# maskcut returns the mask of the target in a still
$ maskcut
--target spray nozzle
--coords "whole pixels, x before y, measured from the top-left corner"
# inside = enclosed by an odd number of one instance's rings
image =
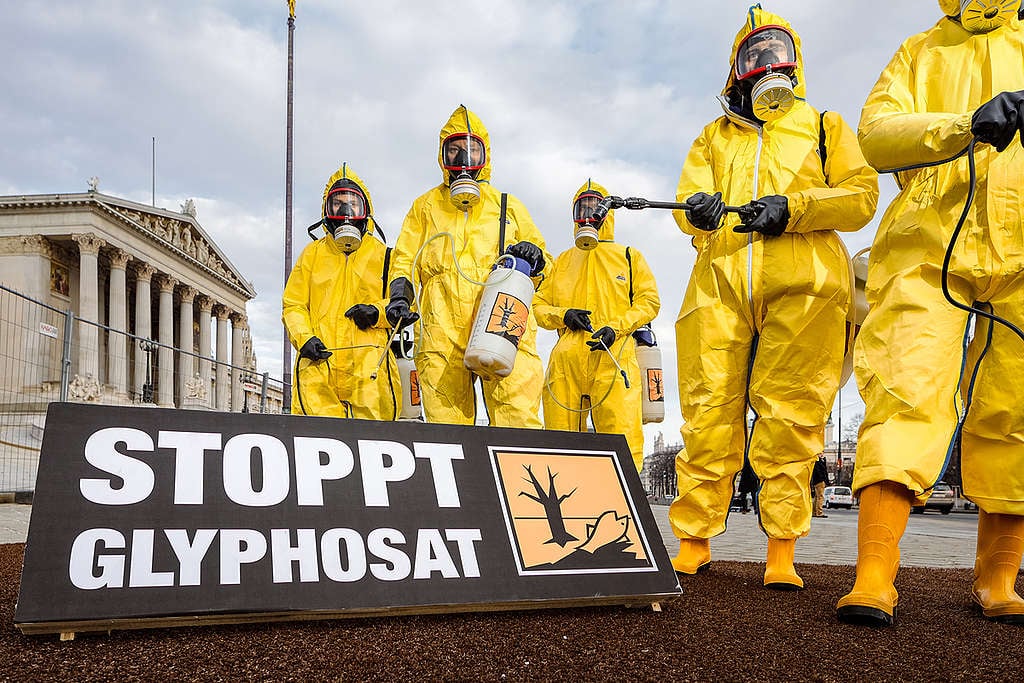
[[[624,201],[620,197],[614,196],[607,196],[601,200],[595,208],[592,214],[592,218],[596,221],[602,221],[610,210],[620,208],[624,205]]]

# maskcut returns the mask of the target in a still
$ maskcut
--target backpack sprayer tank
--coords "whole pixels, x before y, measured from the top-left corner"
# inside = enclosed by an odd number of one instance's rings
[[[513,369],[520,340],[527,328],[528,318],[534,292],[534,285],[529,276],[531,268],[528,262],[510,255],[502,255],[494,266],[486,281],[477,309],[472,330],[464,357],[465,367],[486,380],[500,379],[509,375]]]
[[[636,342],[636,356],[640,371],[642,386],[642,424],[659,423],[664,420],[664,391],[662,373],[662,356],[652,329],[649,323],[636,330],[633,335]]]
[[[403,420],[419,420],[422,416],[422,407],[418,374],[412,357],[413,345],[412,325],[406,327],[396,334],[392,343],[392,351],[395,356],[401,384],[402,404],[398,419]]]

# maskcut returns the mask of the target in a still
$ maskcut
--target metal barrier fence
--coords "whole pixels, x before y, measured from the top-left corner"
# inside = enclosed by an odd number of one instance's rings
[[[183,349],[77,317],[72,310],[61,310],[0,284],[0,493],[33,491],[47,406],[52,400],[112,405],[174,407],[186,409],[281,413],[284,385],[282,380],[200,354],[197,348]],[[154,318],[154,331],[160,325]]]

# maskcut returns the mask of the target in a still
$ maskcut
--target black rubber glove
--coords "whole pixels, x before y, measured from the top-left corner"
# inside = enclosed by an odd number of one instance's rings
[[[721,192],[716,192],[713,196],[703,192],[698,192],[687,199],[685,203],[691,207],[687,213],[690,223],[695,227],[704,231],[713,231],[718,229],[725,207]]]
[[[412,283],[406,278],[400,277],[392,281],[389,287],[390,300],[385,309],[385,317],[390,326],[397,328],[407,326],[420,318],[418,313],[411,311],[410,304],[414,296]]]
[[[350,318],[360,330],[366,330],[374,326],[377,322],[379,318],[379,310],[374,306],[366,304],[355,304],[344,313],[345,317]]]
[[[759,232],[767,236],[778,236],[784,232],[788,224],[790,217],[787,197],[780,195],[769,195],[749,203],[743,207],[740,213],[741,224],[733,228],[734,232],[741,233]]]
[[[1024,136],[1024,90],[1014,92],[1003,92],[991,99],[976,110],[972,118],[971,132],[981,141],[992,145],[1000,152],[1004,151],[1018,131]]]
[[[332,352],[328,350],[325,345],[317,336],[313,336],[305,342],[299,351],[300,356],[315,362],[325,360],[331,356]]]
[[[591,323],[589,316],[592,311],[571,308],[566,310],[563,316],[563,322],[570,331],[588,331],[592,330]]]
[[[606,348],[610,349],[616,338],[615,332],[609,326],[604,326],[593,333],[592,338],[596,341],[590,341],[586,342],[593,352]]]
[[[521,241],[507,248],[506,253],[525,261],[531,266],[531,276],[535,276],[542,272],[545,266],[545,259],[542,251],[539,247],[528,241]]]

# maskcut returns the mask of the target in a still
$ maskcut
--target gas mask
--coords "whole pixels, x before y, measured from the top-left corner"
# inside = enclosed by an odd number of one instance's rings
[[[735,61],[735,76],[739,84],[750,84],[750,107],[753,114],[759,119],[766,122],[778,119],[790,111],[795,101],[792,74],[796,67],[796,52],[793,37],[785,27],[769,25],[757,29],[746,36],[740,44]]]
[[[574,232],[575,246],[582,250],[590,250],[595,248],[599,242],[598,231],[604,219],[595,219],[593,214],[595,209],[604,197],[600,193],[592,191],[584,191],[575,201],[573,207],[573,220],[575,225]]]
[[[329,192],[325,202],[324,224],[341,250],[348,255],[360,247],[362,237],[366,231],[368,215],[367,203],[363,194],[353,182],[341,180]]]
[[[961,0],[959,20],[961,24],[966,30],[976,34],[989,32],[1007,24],[1020,9],[1020,2],[1016,0]]]
[[[445,138],[442,144],[442,166],[448,174],[449,180],[450,201],[458,209],[465,211],[479,202],[480,196],[479,184],[476,179],[481,169],[485,166],[486,160],[485,146],[481,137],[469,132],[453,134]]]

